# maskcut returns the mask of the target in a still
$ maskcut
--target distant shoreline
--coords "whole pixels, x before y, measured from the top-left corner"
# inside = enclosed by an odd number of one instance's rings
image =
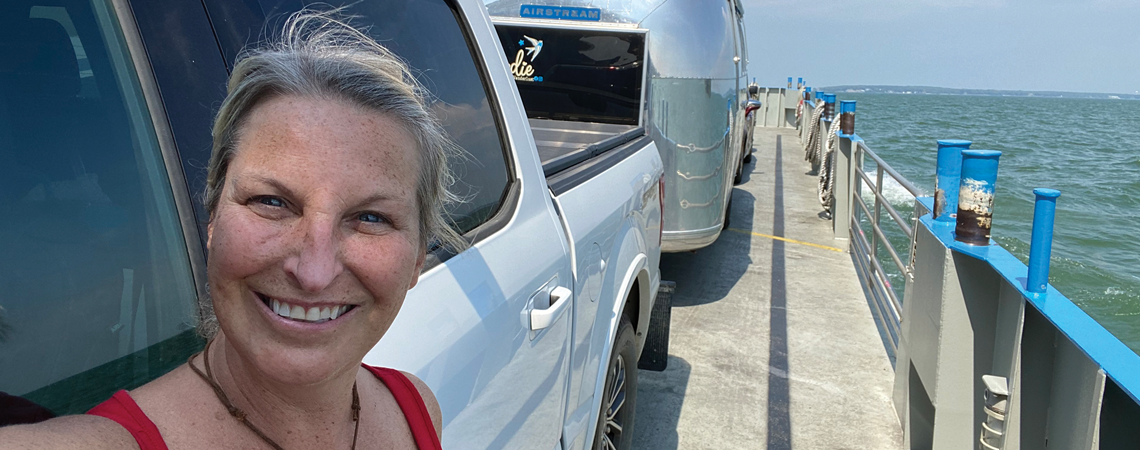
[[[918,95],[955,95],[978,96],[1054,98],[1101,99],[1126,100],[1140,100],[1140,94],[1089,93],[1079,92],[1003,90],[983,89],[948,88],[924,86],[855,85],[842,85],[818,88],[825,92]]]

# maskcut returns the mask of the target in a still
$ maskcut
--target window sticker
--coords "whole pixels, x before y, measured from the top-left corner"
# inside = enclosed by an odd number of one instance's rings
[[[510,66],[513,75],[516,81],[543,82],[543,76],[534,76],[535,69],[532,64],[540,53],[543,47],[543,41],[523,34],[523,38],[518,41],[519,47],[514,60]]]

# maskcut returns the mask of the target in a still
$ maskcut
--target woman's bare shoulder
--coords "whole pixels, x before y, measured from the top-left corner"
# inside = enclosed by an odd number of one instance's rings
[[[5,449],[137,449],[138,445],[129,432],[117,423],[104,417],[89,415],[71,415],[57,418],[31,425],[17,425],[0,428],[0,441]]]
[[[411,373],[401,371],[411,382],[416,388],[424,402],[430,416],[437,435],[442,436],[442,414],[440,406],[434,394],[426,383]]]
[[[205,436],[199,431],[204,427],[215,427],[217,421],[212,419],[215,413],[224,412],[214,393],[210,389],[187,365],[183,364],[170,372],[132,391],[131,396],[142,411],[153,422],[169,446]]]

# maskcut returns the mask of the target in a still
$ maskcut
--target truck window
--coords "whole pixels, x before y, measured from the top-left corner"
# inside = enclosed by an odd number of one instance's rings
[[[52,1],[49,6],[26,0],[4,3],[0,17],[0,141],[0,391],[27,398],[59,414],[80,413],[108,397],[117,389],[136,387],[179,365],[201,346],[193,329],[195,285],[165,166],[131,60],[108,0]]]
[[[460,232],[467,232],[486,221],[499,210],[510,182],[506,149],[502,140],[481,72],[454,11],[444,0],[331,1],[313,2],[293,0],[207,0],[209,13],[227,62],[232,66],[235,56],[245,45],[256,43],[266,30],[276,30],[285,17],[311,4],[318,9],[348,5],[343,11],[356,26],[366,26],[370,35],[406,61],[435,98],[432,107],[452,139],[468,153],[468,159],[451,162],[459,181],[453,188],[465,201],[449,211]]]

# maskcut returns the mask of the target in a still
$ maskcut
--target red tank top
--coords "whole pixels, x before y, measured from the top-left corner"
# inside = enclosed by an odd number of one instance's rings
[[[417,447],[422,450],[441,450],[441,444],[424,402],[417,389],[404,374],[394,369],[375,367],[361,364],[385,384],[396,400],[408,423]],[[108,418],[120,424],[133,436],[142,450],[169,450],[156,426],[144,413],[125,390],[120,390],[109,399],[93,408],[87,413]]]

